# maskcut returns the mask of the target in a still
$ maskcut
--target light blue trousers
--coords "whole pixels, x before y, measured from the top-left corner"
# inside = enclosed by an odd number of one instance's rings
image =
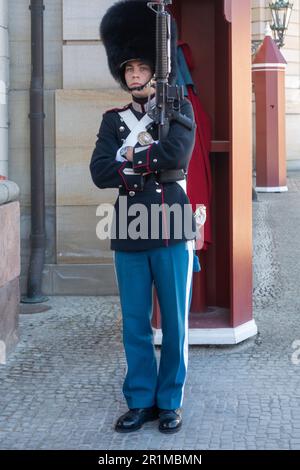
[[[188,361],[188,316],[192,293],[192,276],[194,265],[193,241],[182,241],[172,246],[136,252],[116,251],[114,255],[115,259],[115,268],[119,289],[123,322],[123,339],[127,363],[127,372],[123,387],[123,392],[129,408],[140,408],[149,407],[155,404],[162,409],[175,409],[182,406]],[[159,369],[157,367],[151,322],[152,310],[153,282],[156,288],[161,314],[162,332],[163,336]]]

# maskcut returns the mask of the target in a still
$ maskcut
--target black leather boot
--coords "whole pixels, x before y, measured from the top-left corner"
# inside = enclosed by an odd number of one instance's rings
[[[154,420],[158,419],[158,408],[154,406],[149,408],[139,408],[131,409],[126,413],[119,418],[115,426],[115,431],[123,433],[127,433],[135,431],[141,428],[145,422]]]
[[[182,413],[180,408],[173,410],[164,410],[160,409],[159,412],[159,431],[163,433],[169,433],[169,434],[178,432],[180,429],[182,425]]]

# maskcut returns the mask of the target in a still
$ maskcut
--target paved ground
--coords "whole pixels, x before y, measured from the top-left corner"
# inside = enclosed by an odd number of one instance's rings
[[[166,437],[157,431],[157,423],[147,423],[143,429],[133,434],[123,435],[113,432],[113,422],[126,408],[121,391],[125,365],[121,339],[121,321],[118,297],[51,297],[52,311],[32,315],[20,315],[21,341],[5,365],[0,365],[0,449],[197,449],[300,449],[300,197],[300,173],[291,173],[288,180],[289,192],[284,194],[259,195],[259,202],[254,204],[254,298],[255,316],[259,329],[259,336],[234,347],[191,347],[189,369],[184,408],[184,425],[180,433]],[[296,348],[295,340],[299,340],[298,353]]]

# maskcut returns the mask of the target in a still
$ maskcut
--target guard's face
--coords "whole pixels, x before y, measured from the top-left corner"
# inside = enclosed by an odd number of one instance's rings
[[[142,62],[138,61],[131,61],[126,64],[125,69],[125,80],[127,85],[130,89],[136,87],[144,85],[150,80],[152,76],[152,72],[150,66]],[[132,94],[137,97],[145,97],[151,94],[156,90],[148,87],[143,90],[139,91],[133,91]]]

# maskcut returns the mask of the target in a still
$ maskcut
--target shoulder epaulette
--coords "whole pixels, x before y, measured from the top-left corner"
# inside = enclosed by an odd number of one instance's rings
[[[129,108],[130,107],[130,103],[124,106],[125,107],[117,108],[113,108],[106,111],[106,113],[113,112],[120,112],[125,110]]]

